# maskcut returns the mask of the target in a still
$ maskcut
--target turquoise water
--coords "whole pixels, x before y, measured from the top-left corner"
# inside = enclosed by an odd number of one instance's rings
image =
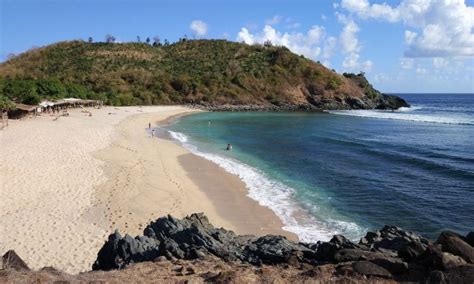
[[[451,229],[464,233],[474,229],[474,104],[474,95],[438,95],[402,95],[412,104],[412,108],[394,112],[374,111],[343,111],[331,113],[202,113],[184,117],[174,124],[166,127],[171,136],[193,152],[218,164],[230,172],[236,174],[246,183],[250,197],[271,208],[283,221],[287,230],[297,233],[303,241],[328,240],[333,234],[340,233],[356,239],[363,235],[368,229],[375,229],[387,224],[397,225],[433,238],[443,229]],[[227,142],[233,145],[233,151],[226,151]]]

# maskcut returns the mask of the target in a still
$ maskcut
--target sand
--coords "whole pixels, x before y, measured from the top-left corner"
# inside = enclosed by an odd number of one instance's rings
[[[237,178],[210,162],[192,154],[172,141],[151,136],[147,131],[148,124],[163,121],[173,116],[194,111],[183,107],[174,106],[170,107],[135,107],[90,109],[94,116],[90,117],[78,109],[70,111],[70,116],[53,121],[53,116],[45,115],[37,118],[11,122],[8,127],[0,131],[0,254],[12,248],[35,270],[45,266],[52,266],[70,273],[76,273],[89,270],[107,236],[117,228],[122,232],[133,235],[140,234],[148,222],[166,214],[182,217],[195,212],[204,212],[215,225],[234,230],[238,233],[267,234],[283,234],[295,239],[294,235],[283,231],[281,222],[270,209],[262,207],[246,196],[245,185]]]

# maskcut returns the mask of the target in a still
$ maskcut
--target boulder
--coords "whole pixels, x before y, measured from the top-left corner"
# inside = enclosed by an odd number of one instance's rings
[[[381,231],[371,232],[367,233],[365,237],[361,239],[359,243],[366,245],[372,248],[379,249],[383,249],[396,251],[400,251],[410,244],[413,243],[425,249],[430,242],[416,234],[411,232],[405,231],[395,226],[384,226]]]
[[[362,248],[358,245],[352,242],[343,236],[341,235],[334,235],[332,239],[328,242],[318,242],[316,247],[317,249],[315,255],[315,259],[319,261],[332,262],[337,261],[335,257],[338,252],[342,249],[356,249],[361,250]]]
[[[19,271],[26,271],[30,270],[30,269],[24,261],[18,256],[14,250],[8,250],[2,257],[2,269],[11,269]]]
[[[474,263],[474,247],[473,247],[462,239],[459,235],[453,232],[445,231],[440,234],[436,243],[441,245],[442,251],[447,252],[462,257],[466,262],[470,263]]]
[[[420,242],[410,242],[405,246],[398,251],[398,256],[405,260],[405,261],[410,262],[415,259],[419,256],[426,250],[426,246]]]
[[[382,258],[384,257],[381,253],[367,250],[364,250],[359,248],[353,249],[349,248],[349,249],[344,248],[339,250],[335,253],[333,258],[335,262],[340,263],[338,262],[356,261],[365,260],[369,260],[377,258]]]
[[[470,232],[466,235],[465,239],[467,243],[473,247],[474,247],[474,232]]]
[[[449,271],[445,272],[445,275],[447,283],[471,284],[474,283],[474,265],[462,265],[464,266],[460,266],[450,269]]]
[[[425,252],[419,256],[416,262],[422,264],[427,271],[436,270],[446,271],[455,267],[465,265],[466,261],[462,258],[458,256],[454,255],[450,253],[444,252],[441,249],[441,245],[432,245],[427,248]]]
[[[298,261],[303,259],[304,252],[309,250],[303,246],[290,241],[284,237],[278,236],[267,235],[262,237],[261,237],[256,240],[249,243],[244,250],[244,260],[252,264],[270,264],[287,263],[292,256],[293,259]]]
[[[370,261],[386,269],[392,274],[396,275],[397,274],[401,274],[407,272],[408,268],[408,263],[404,262],[404,261],[397,258],[394,258],[385,257],[381,258],[375,258],[371,260]]]
[[[95,270],[102,270],[119,269],[124,267],[130,263],[146,261],[150,261],[159,256],[159,242],[153,239],[143,236],[133,238],[127,234],[123,239],[117,230],[115,233],[110,235],[107,242],[104,245],[99,252],[97,259],[94,263],[92,269]]]
[[[374,263],[367,261],[359,261],[354,263],[353,262],[353,267],[354,271],[367,276],[373,276],[387,278],[391,278],[392,276],[390,272],[384,268]]]

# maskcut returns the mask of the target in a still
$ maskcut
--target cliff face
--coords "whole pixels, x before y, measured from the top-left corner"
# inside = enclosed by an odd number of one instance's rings
[[[117,232],[111,234],[99,252],[92,271],[73,276],[48,268],[35,272],[29,271],[26,265],[16,254],[9,252],[4,257],[3,269],[0,273],[0,281],[27,282],[81,281],[132,282],[180,283],[184,281],[196,283],[210,282],[241,283],[284,283],[288,282],[303,283],[310,281],[352,283],[382,283],[405,282],[432,283],[474,283],[474,231],[465,236],[447,231],[443,232],[435,242],[393,226],[386,226],[376,232],[369,232],[357,244],[340,235],[336,235],[328,242],[306,243],[295,243],[283,237],[269,235],[261,237],[237,235],[233,232],[220,228],[214,228],[203,214],[194,214],[182,219],[177,219],[170,216],[160,218],[146,227],[143,236],[132,237],[127,235],[123,237]]]
[[[371,86],[362,74],[358,75],[348,74],[344,76],[336,73],[313,61],[294,54],[284,47],[266,46],[250,46],[245,44],[220,40],[186,40],[170,45],[153,46],[142,43],[88,43],[80,41],[62,42],[26,52],[15,57],[0,65],[0,90],[6,89],[2,94],[15,100],[13,93],[15,80],[33,81],[32,92],[46,97],[45,86],[54,85],[53,96],[68,96],[72,94],[97,99],[102,99],[114,105],[155,104],[181,104],[192,103],[214,108],[224,105],[252,105],[260,107],[291,109],[394,109],[408,105],[403,99],[382,95]],[[34,80],[42,80],[40,85],[34,83]],[[28,83],[21,83],[23,89]]]

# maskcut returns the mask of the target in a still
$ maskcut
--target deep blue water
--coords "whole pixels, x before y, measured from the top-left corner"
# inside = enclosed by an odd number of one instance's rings
[[[443,228],[465,233],[474,229],[474,95],[434,94],[402,94],[413,107],[394,112],[372,111],[345,111],[330,113],[203,113],[184,117],[174,124],[167,127],[172,136],[193,152],[214,161],[234,174],[238,174],[248,187],[250,196],[273,209],[286,225],[286,229],[298,233],[303,240],[310,241],[329,238],[333,233],[341,233],[356,239],[364,234],[367,229],[376,229],[386,224],[391,224],[435,238]],[[233,151],[224,150],[227,143],[233,144]]]

